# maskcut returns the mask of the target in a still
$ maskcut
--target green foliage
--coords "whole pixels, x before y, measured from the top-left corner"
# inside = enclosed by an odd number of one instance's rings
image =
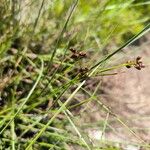
[[[70,24],[70,28],[67,29],[70,30],[76,30],[77,27],[77,30],[78,34],[76,38],[78,39],[78,42],[83,40],[86,36],[86,40],[85,42],[89,45],[90,43],[96,44],[90,39],[95,37],[99,38],[102,43],[103,44],[101,45],[110,43],[115,40],[115,43],[120,43],[122,42],[122,38],[125,33],[130,33],[130,35],[134,35],[138,32],[143,28],[143,23],[148,21],[149,17],[148,15],[145,15],[140,12],[144,11],[148,12],[149,8],[149,5],[146,5],[146,11],[144,6],[138,5],[140,6],[134,6],[134,5],[133,1],[122,1],[124,0],[116,1],[99,1],[95,0],[89,1],[81,0],[73,18]],[[62,4],[57,1],[57,6],[61,5],[61,10],[60,15],[64,14],[63,12],[65,11],[67,7],[64,7],[64,10],[62,5],[66,4]],[[113,32],[111,36],[107,42],[105,42],[107,38],[111,32]]]

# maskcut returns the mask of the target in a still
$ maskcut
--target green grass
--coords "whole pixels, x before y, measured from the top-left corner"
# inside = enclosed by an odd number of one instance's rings
[[[127,64],[124,59],[120,65],[120,62],[109,62],[113,56],[123,51],[128,46],[132,44],[146,34],[150,29],[149,18],[148,13],[150,9],[149,2],[141,1],[129,0],[125,2],[122,0],[117,1],[112,0],[102,1],[92,0],[88,2],[84,0],[49,1],[44,0],[40,1],[31,0],[26,3],[22,4],[17,0],[2,0],[0,3],[0,61],[1,68],[0,77],[0,149],[25,150],[38,149],[43,150],[47,149],[62,150],[70,149],[74,147],[78,149],[99,150],[118,150],[122,147],[116,146],[117,142],[110,141],[102,138],[110,127],[109,118],[111,116],[124,127],[123,128],[137,139],[138,143],[121,143],[128,145],[128,144],[137,145],[149,149],[148,143],[146,142],[116,114],[107,106],[98,100],[97,93],[101,86],[101,82],[97,83],[95,88],[88,90],[84,87],[88,80],[92,79],[96,76],[109,76],[114,75],[112,71],[120,68],[124,68]],[[101,139],[96,146],[94,145],[87,133],[82,128],[82,123],[79,127],[80,122],[82,122],[82,118],[78,118],[80,113],[82,113],[81,108],[88,109],[89,103],[94,103],[106,114],[106,118],[100,121],[100,125],[102,133]],[[83,51],[87,54],[87,58],[82,58],[79,53]],[[68,49],[72,47],[78,50],[75,54]],[[72,55],[77,55],[78,59],[73,59]],[[75,96],[79,94],[83,96],[80,99]],[[116,49],[112,48],[107,48],[116,46]],[[83,71],[87,66],[87,70]],[[91,127],[94,123],[90,123]],[[114,65],[116,63],[119,65]]]

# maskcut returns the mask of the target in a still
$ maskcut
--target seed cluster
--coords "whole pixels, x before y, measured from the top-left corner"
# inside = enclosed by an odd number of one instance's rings
[[[68,49],[72,52],[71,58],[75,60],[79,60],[80,59],[88,57],[86,56],[88,55],[84,52],[79,52],[75,49],[73,48]]]
[[[72,54],[70,58],[74,60],[75,61],[79,61],[79,63],[81,59],[86,58],[87,58],[87,54],[86,53],[82,51],[80,52],[73,48],[68,49],[72,52]],[[87,75],[88,69],[87,67],[82,67],[82,69],[80,65],[80,68],[77,68],[77,72],[75,73],[77,73],[79,78],[82,80],[88,77]]]
[[[132,66],[138,70],[142,70],[140,69],[145,68],[145,66],[141,60],[142,57],[138,56],[135,60],[136,61],[129,61],[125,62],[128,64],[126,64],[126,68],[131,68]]]

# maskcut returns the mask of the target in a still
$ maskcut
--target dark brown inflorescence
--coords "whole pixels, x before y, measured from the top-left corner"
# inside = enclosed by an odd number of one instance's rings
[[[88,55],[84,52],[79,52],[75,49],[73,48],[68,49],[72,52],[71,58],[75,60],[79,60],[80,59],[88,57],[86,56]]]
[[[126,64],[127,62],[126,66],[127,68],[131,68],[133,65],[134,67],[135,68],[138,70],[142,70],[140,69],[145,68],[145,66],[141,60],[142,57],[138,56],[135,61],[127,61]]]

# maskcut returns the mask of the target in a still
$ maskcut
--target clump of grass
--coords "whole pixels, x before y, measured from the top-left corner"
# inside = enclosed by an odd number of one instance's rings
[[[36,2],[35,0],[24,3],[13,1],[3,1],[4,5],[0,5],[2,12],[0,16],[2,26],[0,28],[1,41],[0,50],[1,79],[0,82],[0,105],[1,109],[0,114],[0,142],[1,149],[71,149],[71,147],[76,147],[79,149],[94,149],[115,150],[120,149],[108,143],[106,144],[100,143],[98,147],[91,143],[87,135],[79,128],[75,119],[76,108],[79,108],[90,102],[95,101],[107,114],[111,115],[118,121],[146,147],[150,146],[142,139],[119,118],[109,107],[96,99],[96,92],[101,84],[98,84],[93,93],[84,89],[83,85],[89,80],[97,75],[100,76],[113,75],[110,71],[122,67],[128,67],[134,65],[135,68],[143,68],[139,59],[134,64],[128,63],[119,64],[119,66],[114,66],[110,68],[104,67],[109,59],[140,38],[150,30],[150,24],[146,24],[148,16],[144,16],[144,22],[140,22],[140,10],[134,18],[124,18],[127,20],[134,19],[135,23],[125,25],[116,19],[116,15],[120,17],[125,16],[120,12],[124,12],[128,16],[131,12],[131,15],[135,14],[135,8],[129,8],[138,5],[129,0],[125,3],[121,2],[108,1],[99,3],[94,1],[86,2],[76,0],[72,2],[68,1],[64,3],[60,1],[48,3],[44,0]],[[104,56],[102,54],[106,47],[113,44],[113,39],[116,44],[122,45],[114,51],[108,52],[108,55]],[[72,100],[79,91],[84,95],[90,97],[81,101]],[[122,40],[123,36],[126,32],[131,32],[134,36],[132,37],[123,44]],[[30,16],[21,16],[23,10],[33,11],[32,10],[38,11],[33,15],[28,12]],[[128,31],[128,27],[139,26],[136,31]],[[105,119],[103,130],[103,134],[105,133],[107,122]],[[95,63],[95,58],[93,58],[93,54],[98,55]],[[112,17],[112,21],[107,19]],[[110,27],[110,32],[106,30]],[[95,49],[100,49],[100,53]],[[112,25],[115,21],[116,26]],[[71,130],[67,128],[71,126]],[[116,27],[120,25],[119,29]],[[140,6],[142,7],[142,2]]]

